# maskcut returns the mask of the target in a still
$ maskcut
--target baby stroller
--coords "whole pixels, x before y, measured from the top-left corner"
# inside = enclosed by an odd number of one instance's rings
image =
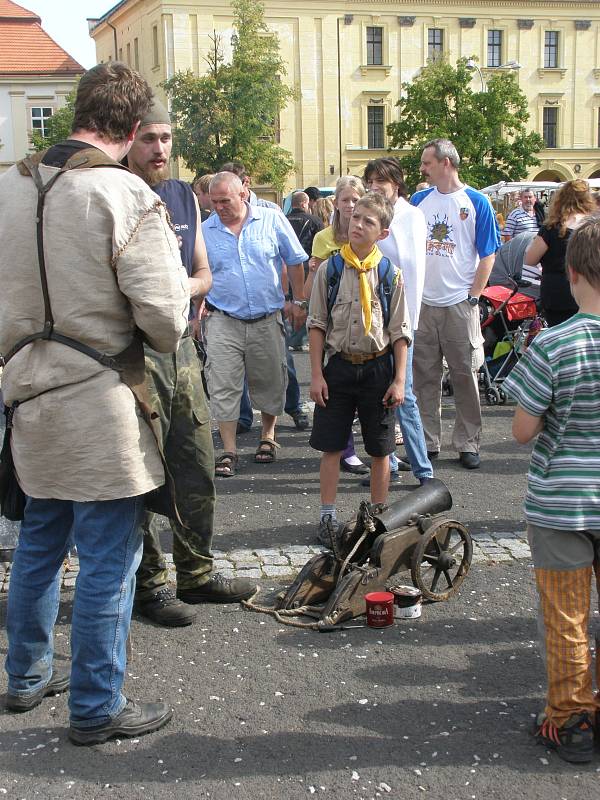
[[[507,398],[501,386],[504,380],[521,357],[534,337],[545,325],[539,313],[536,300],[522,291],[516,282],[512,288],[501,286],[489,286],[482,293],[479,304],[481,330],[484,337],[484,361],[479,373],[480,386],[489,405],[504,404]]]
[[[528,268],[527,281],[524,274],[524,254],[529,244],[536,234],[532,232],[525,232],[517,235],[503,245],[497,253],[488,287],[482,292],[479,303],[480,322],[484,341],[484,362],[479,372],[480,389],[489,405],[503,404],[507,400],[502,384],[535,335],[546,325],[539,312],[540,287],[534,268]],[[453,390],[449,377],[445,369],[442,385],[443,395],[453,395]]]
[[[523,264],[525,252],[535,233],[525,232],[514,237],[502,246],[497,254],[488,287],[482,292],[479,305],[481,329],[484,337],[484,350],[485,360],[480,370],[480,384],[487,403],[493,405],[506,402],[506,396],[502,388],[502,383],[522,355],[533,338],[545,325],[539,311],[539,298],[540,294],[539,279],[535,280],[535,268],[529,268],[526,277]]]

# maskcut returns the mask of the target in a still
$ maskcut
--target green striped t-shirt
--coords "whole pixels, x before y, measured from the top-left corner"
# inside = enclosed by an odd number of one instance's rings
[[[579,313],[565,322],[540,333],[503,384],[505,389],[529,415],[544,416],[544,427],[533,448],[528,475],[528,486],[525,501],[525,515],[528,522],[540,526],[571,530],[600,529],[600,316]]]

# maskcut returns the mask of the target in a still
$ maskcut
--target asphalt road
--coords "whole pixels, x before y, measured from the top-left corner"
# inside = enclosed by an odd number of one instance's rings
[[[532,715],[542,707],[544,674],[536,646],[535,606],[531,568],[527,561],[474,565],[458,596],[445,603],[424,606],[421,619],[401,622],[383,632],[362,627],[326,635],[285,627],[270,618],[234,607],[201,607],[195,626],[174,631],[133,620],[133,656],[125,688],[131,698],[168,700],[176,710],[171,725],[154,735],[87,749],[72,747],[66,739],[67,697],[50,698],[28,715],[0,715],[0,794],[12,798],[212,798],[216,800],[294,800],[314,795],[338,799],[379,797],[484,800],[592,800],[598,797],[600,757],[585,767],[569,766],[535,743],[529,733]],[[258,467],[250,459],[259,434],[248,434],[239,477],[218,482],[220,496],[215,544],[220,550],[311,542],[318,510],[318,459],[306,446],[307,434],[294,431],[284,420],[278,437],[284,447],[276,464]],[[529,449],[515,446],[509,436],[511,407],[486,408],[482,469],[473,473],[461,469],[447,448],[436,465],[436,474],[448,483],[454,497],[454,516],[475,531],[523,531],[521,504]],[[65,591],[56,633],[57,659],[68,658],[71,594]],[[352,513],[365,493],[354,478],[343,479],[340,494],[342,517]],[[5,653],[5,595],[0,595],[0,652]],[[452,411],[450,403],[444,412],[447,445]],[[415,482],[409,477],[393,494],[399,497]],[[307,355],[297,359],[305,377]],[[275,582],[266,582],[265,592],[279,587]]]

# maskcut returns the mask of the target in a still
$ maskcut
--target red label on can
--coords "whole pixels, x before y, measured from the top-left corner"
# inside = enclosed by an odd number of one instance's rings
[[[371,627],[382,628],[393,625],[394,621],[394,614],[393,610],[394,602],[394,595],[389,592],[373,592],[365,595],[366,607],[367,625]]]

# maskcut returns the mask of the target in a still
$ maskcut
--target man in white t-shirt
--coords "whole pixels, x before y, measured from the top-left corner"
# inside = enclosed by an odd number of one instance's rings
[[[381,194],[394,205],[394,214],[388,237],[377,244],[380,250],[395,265],[401,267],[412,330],[417,331],[425,274],[425,253],[426,231],[425,218],[420,210],[411,206],[405,198],[407,194],[403,172],[398,160],[392,156],[370,160],[365,167],[363,179],[369,191]],[[433,469],[428,455],[423,428],[416,398],[413,392],[412,363],[413,346],[409,345],[407,353],[405,400],[396,410],[396,415],[401,428],[406,452],[413,474],[421,484],[433,477]]]
[[[493,208],[486,196],[462,183],[458,177],[459,156],[454,145],[449,140],[435,139],[426,144],[421,157],[421,172],[432,188],[415,193],[409,202],[422,210],[427,223],[426,267],[419,327],[414,346],[414,385],[423,423],[429,456],[435,458],[441,449],[441,387],[444,357],[447,363],[454,392],[456,416],[452,440],[462,466],[473,470],[480,466],[479,443],[482,426],[477,374],[484,357],[478,305],[480,295],[487,283],[501,241]]]

